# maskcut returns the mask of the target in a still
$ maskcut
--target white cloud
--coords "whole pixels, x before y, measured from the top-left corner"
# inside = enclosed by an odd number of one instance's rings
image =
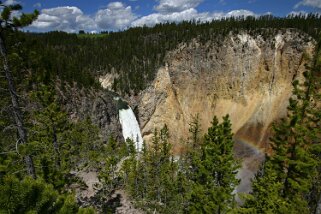
[[[76,7],[64,6],[66,7],[59,7],[41,10],[41,13],[36,21],[31,25],[31,29],[36,29],[41,31],[56,30],[64,31],[69,32],[76,32],[81,29],[86,30],[92,30],[96,29],[96,25],[94,21],[88,16],[84,15],[80,9]]]
[[[244,10],[242,9],[240,10],[234,10],[229,12],[225,14],[225,17],[236,17],[245,16],[243,17],[252,16],[258,16],[253,12],[248,10]]]
[[[170,22],[180,22],[184,20],[194,20],[203,22],[208,21],[215,19],[220,19],[224,17],[239,16],[256,16],[256,14],[251,11],[245,10],[234,10],[227,13],[219,12],[215,12],[211,13],[209,12],[205,12],[199,13],[195,8],[204,0],[158,0],[160,5],[155,6],[154,9],[159,12],[150,14],[146,16],[141,17],[137,19],[130,24],[133,26],[152,26],[159,23]],[[224,0],[220,0],[220,2],[224,3]]]
[[[12,11],[11,16],[11,17],[15,17],[19,18],[22,14],[23,13],[19,10],[20,11]]]
[[[36,2],[33,6],[33,7],[40,8],[42,7],[42,5],[39,1],[37,4]]]
[[[20,2],[15,0],[7,0],[2,3],[6,6],[17,4],[20,4]],[[13,10],[11,13],[11,18],[14,17],[20,17],[22,14],[21,10]]]
[[[159,5],[155,6],[154,9],[159,12],[168,14],[169,13],[181,12],[192,8],[196,8],[203,0],[159,0]]]
[[[152,26],[158,23],[171,22],[177,22],[185,20],[190,20],[194,19],[199,18],[200,14],[198,14],[196,10],[193,8],[189,9],[188,9],[181,12],[176,12],[169,14],[154,13],[146,16],[144,16],[132,22],[132,26],[141,26],[145,25],[148,26]],[[203,15],[207,16],[207,13]]]
[[[295,9],[299,8],[301,6],[307,6],[314,7],[320,9],[321,9],[321,0],[303,0],[301,1],[294,6]]]
[[[198,13],[196,9],[192,8],[193,9],[189,9],[179,12],[172,13],[170,14],[166,14],[156,13],[141,17],[133,22],[132,21],[132,26],[152,26],[159,23],[172,22],[179,22],[185,20],[194,20],[203,22],[220,19],[225,17],[229,17],[236,16],[234,17],[243,16],[257,16],[256,14],[251,11],[245,10],[234,10],[227,13],[221,12],[216,12],[210,13],[208,12]]]
[[[172,22],[180,22],[184,20],[192,20],[204,22],[231,16],[258,16],[251,11],[245,10],[234,10],[226,13],[222,12],[199,12],[194,8],[204,0],[159,0],[159,4],[157,7],[158,12],[153,13],[145,16],[139,17],[134,13],[131,7],[126,5],[121,2],[110,2],[105,9],[100,9],[92,16],[85,15],[79,8],[71,6],[58,7],[47,9],[42,9],[38,19],[29,27],[25,30],[38,31],[44,31],[57,30],[69,32],[77,32],[80,30],[84,30],[88,32],[96,31],[98,32],[104,30],[122,30],[131,27],[148,25],[146,26],[152,26],[159,23]],[[168,12],[172,10],[177,12]]]
[[[7,5],[9,5],[18,4],[19,2],[15,0],[7,0],[2,4]]]
[[[113,3],[109,3],[106,9],[102,9],[97,12],[95,17],[95,21],[100,29],[112,29],[116,30],[119,29],[123,29],[131,25],[129,24],[136,19],[136,15],[132,12],[132,10],[131,6],[125,6],[123,3],[119,2],[111,2]]]
[[[287,14],[287,16],[291,16],[302,15],[306,16],[308,13],[305,11],[291,11],[291,12]]]

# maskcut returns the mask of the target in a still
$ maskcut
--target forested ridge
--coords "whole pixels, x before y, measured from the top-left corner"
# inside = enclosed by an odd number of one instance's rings
[[[257,18],[252,17],[228,18],[205,23],[198,23],[194,21],[187,22],[158,24],[152,28],[146,27],[138,27],[119,32],[102,32],[102,36],[78,34],[70,34],[62,32],[51,32],[38,34],[34,33],[24,35],[31,50],[34,50],[39,55],[43,57],[42,63],[43,69],[51,74],[60,76],[63,80],[70,81],[75,81],[85,86],[97,86],[97,82],[92,78],[108,73],[113,73],[118,75],[113,84],[113,89],[118,92],[124,94],[136,94],[143,89],[154,79],[157,69],[164,64],[164,58],[167,52],[176,48],[181,43],[189,43],[192,39],[197,38],[204,43],[211,41],[222,41],[225,36],[232,32],[236,34],[244,30],[250,34],[255,35],[261,35],[266,38],[275,35],[276,31],[292,28],[300,31],[306,33],[314,38],[318,38],[320,32],[321,20],[321,16],[314,14],[306,15],[290,16],[286,18],[281,18],[270,16],[264,16]]]
[[[0,3],[2,9],[0,30],[1,64],[0,91],[0,213],[113,213],[117,204],[109,203],[115,190],[124,189],[136,207],[147,213],[318,213],[321,201],[321,99],[321,42],[320,37],[321,17],[317,15],[298,16],[285,18],[266,16],[258,18],[231,18],[205,23],[190,22],[159,24],[152,28],[142,27],[134,28],[121,32],[105,32],[103,36],[69,34],[61,32],[35,33],[25,33],[18,30],[35,20],[39,12],[24,14],[19,18],[12,18],[11,13],[22,9],[20,5],[4,5]],[[98,75],[113,72],[119,74],[113,86],[114,90],[123,94],[135,94],[145,88],[154,77],[157,68],[163,64],[166,52],[176,48],[178,44],[196,38],[205,43],[224,36],[244,30],[252,34],[258,34],[268,37],[276,31],[292,27],[311,36],[318,42],[314,56],[306,67],[305,82],[293,81],[293,95],[290,100],[287,117],[274,124],[271,142],[271,153],[266,155],[266,160],[253,181],[253,193],[239,196],[243,199],[242,205],[236,202],[234,189],[240,182],[235,176],[242,160],[235,159],[233,153],[233,135],[228,114],[220,121],[215,116],[205,135],[201,135],[200,124],[197,114],[190,123],[190,134],[183,143],[187,151],[178,158],[173,156],[169,142],[170,138],[166,124],[161,130],[155,130],[151,142],[145,142],[141,152],[136,151],[132,141],[118,142],[112,136],[107,142],[103,141],[99,128],[90,118],[74,119],[66,109],[58,91],[68,90],[67,86],[57,89],[57,80],[70,84],[77,83],[79,90],[101,90],[97,80]],[[93,200],[85,203],[74,196],[76,189],[86,188],[84,182],[75,174],[87,169],[96,169],[102,186]]]

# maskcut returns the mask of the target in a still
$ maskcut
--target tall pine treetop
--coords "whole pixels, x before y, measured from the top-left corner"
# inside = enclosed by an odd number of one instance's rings
[[[38,17],[39,13],[40,12],[36,10],[35,9],[33,13],[28,14],[22,13],[20,17],[13,16],[13,12],[16,12],[22,10],[22,6],[19,4],[6,5],[0,1],[0,8],[3,8],[1,14],[0,22],[0,26],[1,30],[6,29],[12,29],[21,28],[29,25]]]

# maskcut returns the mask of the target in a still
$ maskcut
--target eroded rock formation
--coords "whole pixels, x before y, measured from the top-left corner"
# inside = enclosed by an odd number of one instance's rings
[[[253,144],[261,148],[266,147],[269,135],[269,128],[272,122],[286,115],[286,108],[288,104],[288,99],[291,95],[292,87],[291,82],[296,78],[301,79],[308,57],[313,52],[314,42],[308,36],[293,30],[286,30],[277,32],[264,38],[260,35],[251,35],[245,32],[226,36],[203,44],[196,39],[187,44],[182,44],[175,50],[168,53],[165,60],[166,66],[159,68],[154,82],[141,95],[138,105],[138,114],[144,139],[148,140],[152,135],[154,128],[161,128],[164,124],[168,126],[175,152],[181,151],[180,142],[188,137],[188,129],[192,116],[199,114],[203,131],[207,130],[214,115],[220,117],[229,114],[232,122],[236,141]]]
[[[123,137],[121,133],[121,126],[119,122],[118,113],[118,108],[117,103],[113,98],[118,95],[114,93],[107,90],[93,89],[88,89],[80,88],[75,85],[72,86],[68,84],[64,83],[66,90],[62,90],[62,83],[58,81],[56,85],[56,89],[63,104],[66,111],[72,120],[83,120],[89,117],[95,125],[96,125],[100,128],[101,134],[103,141],[107,142],[111,136],[118,140],[123,140]]]

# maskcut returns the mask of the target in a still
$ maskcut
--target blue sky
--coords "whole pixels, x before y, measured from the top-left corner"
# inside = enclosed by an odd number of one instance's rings
[[[38,31],[60,30],[70,32],[76,32],[82,29],[89,32],[92,31],[98,32],[104,30],[121,30],[129,27],[146,25],[151,26],[157,23],[169,21],[178,21],[195,19],[203,21],[208,21],[212,19],[218,19],[223,17],[245,15],[257,16],[270,13],[276,16],[285,16],[293,12],[301,12],[305,13],[312,12],[321,12],[321,0],[6,0],[7,3],[17,2],[23,5],[25,12],[29,12],[37,8],[41,13],[38,19],[29,30]]]

